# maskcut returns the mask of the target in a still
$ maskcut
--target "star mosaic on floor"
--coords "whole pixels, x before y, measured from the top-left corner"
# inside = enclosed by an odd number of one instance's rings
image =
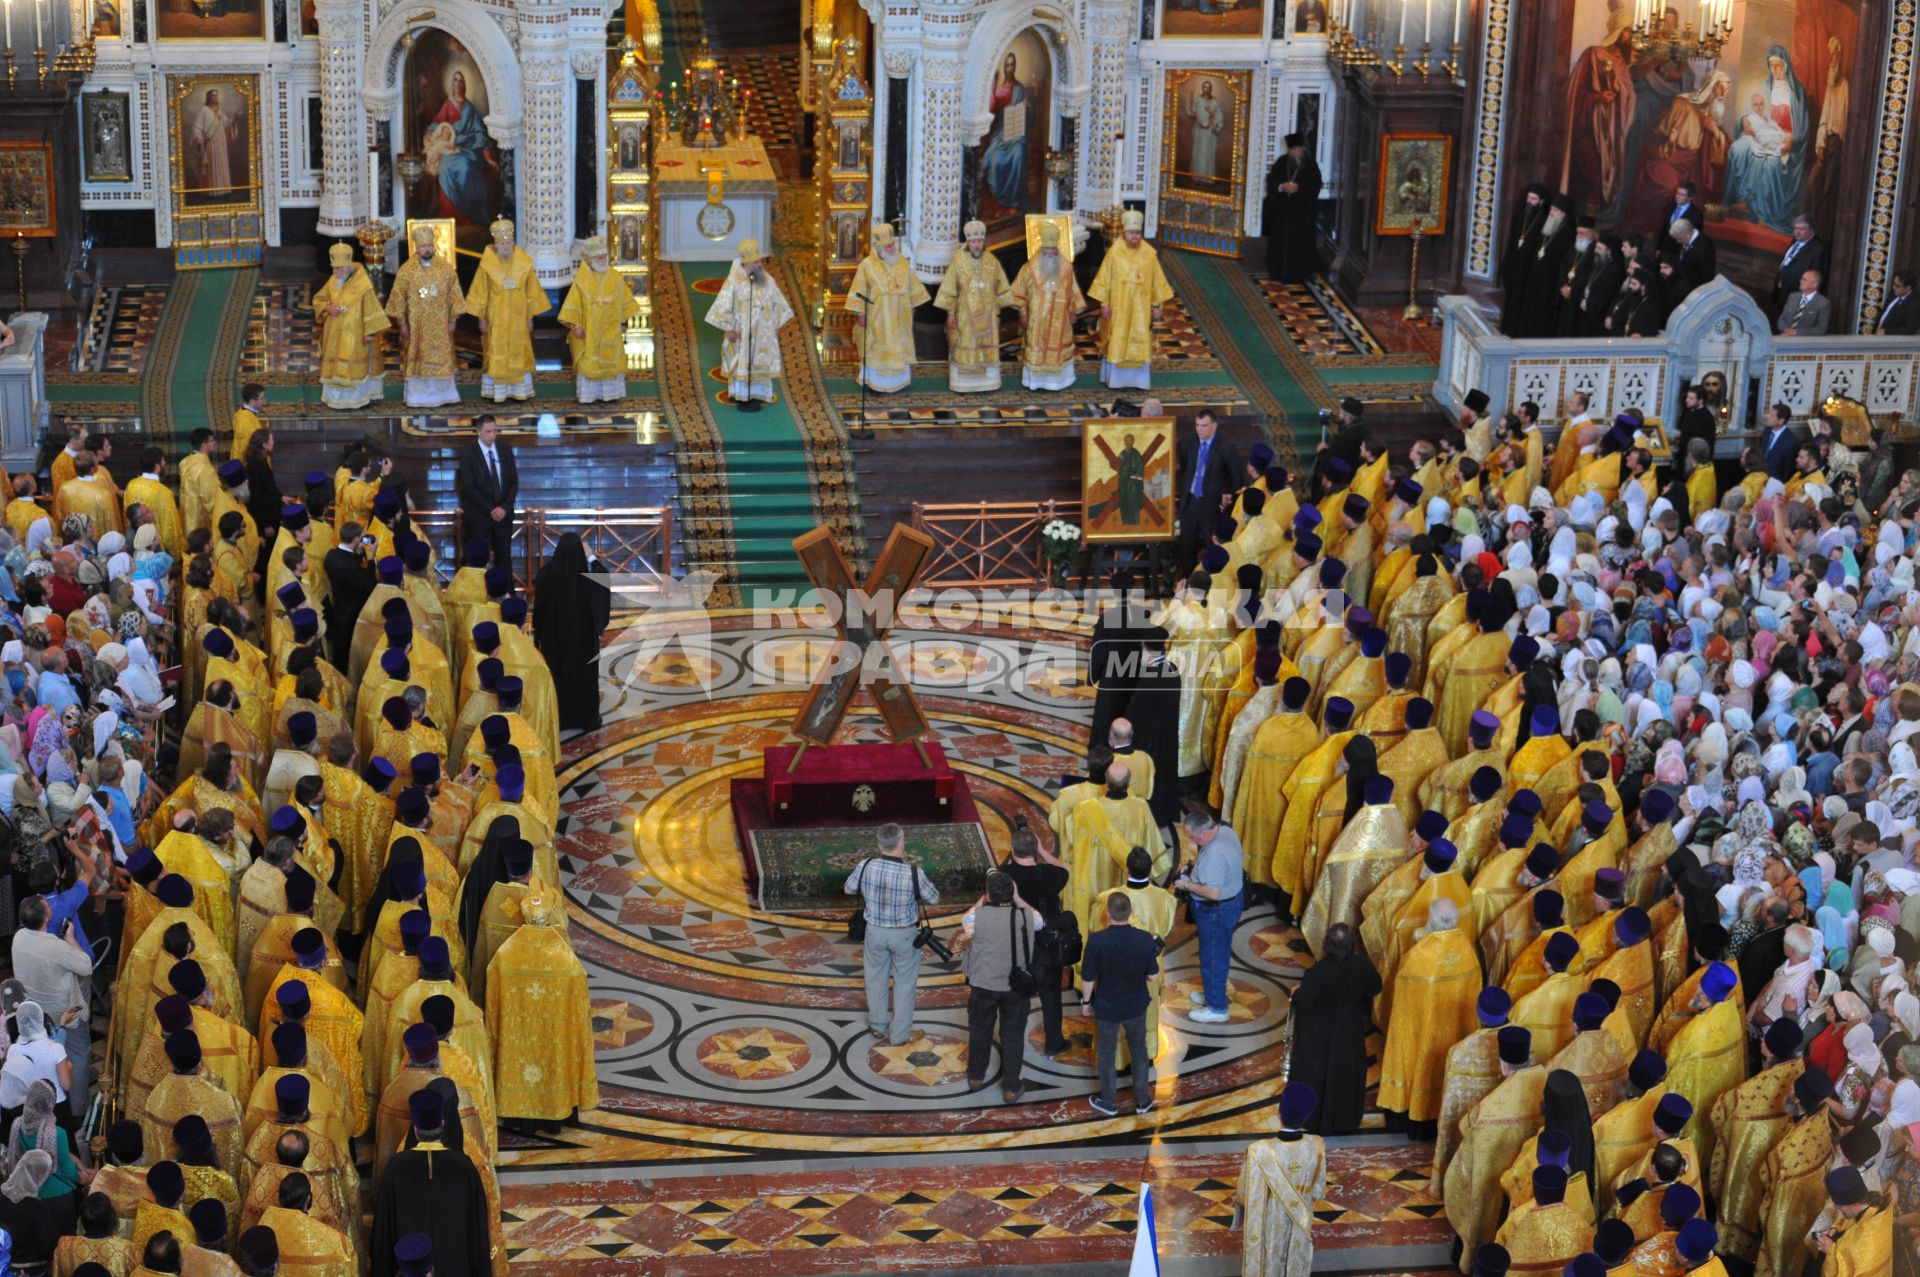
[[[127,285],[98,288],[74,362],[74,372],[138,374],[142,373],[170,290],[167,285]]]
[[[1151,1183],[1161,1259],[1238,1254],[1241,1242],[1234,1209],[1241,1159],[1233,1153],[1175,1154],[1148,1158],[1107,1156],[1057,1162],[1011,1159],[928,1168],[867,1168],[766,1175],[707,1175],[628,1182],[503,1186],[506,1245],[516,1273],[542,1277],[550,1264],[553,1272],[645,1273],[664,1261],[688,1277],[813,1273],[1105,1261],[1124,1263],[1134,1244],[1140,1182]],[[1439,1204],[1426,1191],[1425,1145],[1337,1148],[1325,1195],[1313,1206],[1318,1250],[1384,1246],[1441,1248],[1451,1239]]]
[[[1327,304],[1328,292],[1311,284],[1291,284],[1263,278],[1258,281],[1259,289],[1286,334],[1302,352],[1314,358],[1369,355],[1379,353],[1379,347],[1356,318],[1349,324]]]

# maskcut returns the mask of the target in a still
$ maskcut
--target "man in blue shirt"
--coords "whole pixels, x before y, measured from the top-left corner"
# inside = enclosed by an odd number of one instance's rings
[[[1116,1061],[1118,1037],[1123,1031],[1127,1037],[1136,1114],[1147,1114],[1155,1106],[1150,1092],[1152,1051],[1146,1041],[1146,1015],[1150,1002],[1149,982],[1158,969],[1158,944],[1153,936],[1131,925],[1132,902],[1124,892],[1112,891],[1104,900],[1110,926],[1094,934],[1086,943],[1080,968],[1082,1002],[1096,1020],[1097,1066],[1101,1092],[1089,1101],[1094,1110],[1106,1116],[1117,1116]]]
[[[938,903],[937,891],[925,873],[907,859],[903,829],[897,824],[886,824],[875,831],[879,855],[860,862],[843,887],[847,894],[860,896],[867,929],[863,947],[864,979],[868,1004],[869,1031],[893,1045],[903,1045],[913,1034],[913,1014],[921,956],[914,943],[923,907]]]

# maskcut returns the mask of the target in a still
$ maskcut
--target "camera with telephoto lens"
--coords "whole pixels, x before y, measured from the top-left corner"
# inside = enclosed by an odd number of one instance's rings
[[[930,953],[941,962],[952,962],[953,956],[951,948],[938,937],[930,924],[923,924],[913,940],[913,946],[917,949],[922,949]]]

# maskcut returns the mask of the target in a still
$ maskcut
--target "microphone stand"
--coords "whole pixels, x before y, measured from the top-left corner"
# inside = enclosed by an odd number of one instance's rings
[[[756,276],[750,268],[745,271],[749,294],[748,307],[748,327],[745,364],[746,396],[734,403],[738,411],[748,413],[760,411],[761,405],[753,396],[753,371],[752,358],[757,296],[755,285]]]
[[[870,314],[872,303],[870,298],[862,293],[855,293],[854,297],[862,302],[867,309],[861,316],[863,322],[861,326],[869,330],[866,336],[861,339],[860,348],[861,356],[859,373],[860,393],[860,427],[863,432],[870,431],[870,422],[868,416],[868,389],[867,354],[870,341]]]

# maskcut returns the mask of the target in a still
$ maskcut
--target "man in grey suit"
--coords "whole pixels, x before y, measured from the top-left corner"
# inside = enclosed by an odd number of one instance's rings
[[[1831,321],[1831,302],[1819,292],[1822,278],[1818,271],[1809,270],[1802,273],[1800,284],[1800,290],[1785,301],[1778,320],[1778,333],[1787,336],[1827,335]]]

